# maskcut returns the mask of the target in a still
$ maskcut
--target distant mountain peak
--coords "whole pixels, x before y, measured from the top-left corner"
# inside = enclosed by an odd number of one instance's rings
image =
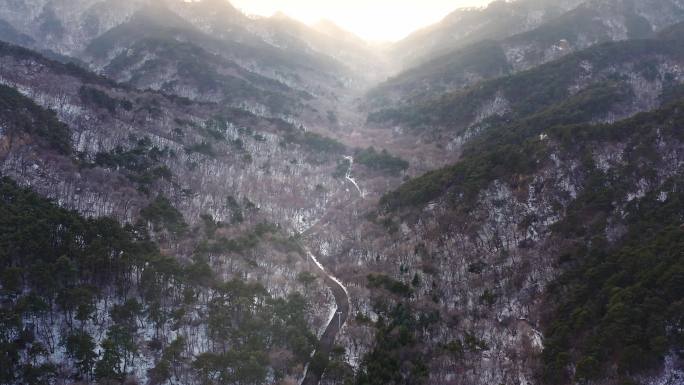
[[[282,11],[277,11],[270,17],[273,19],[279,19],[294,20],[294,19]]]
[[[192,26],[184,19],[176,13],[172,11],[164,0],[152,0],[144,5],[132,15],[131,22],[139,24],[143,23],[149,26],[160,26],[182,28],[192,28]]]
[[[207,8],[211,8],[218,12],[228,12],[236,14],[242,14],[242,12],[235,7],[230,1],[226,0],[208,0],[192,1],[188,2],[184,0],[180,0],[191,5],[201,6]]]
[[[337,24],[333,21],[329,19],[322,19],[315,23],[311,27],[321,32],[332,33],[337,33],[352,34],[351,32],[345,29]]]
[[[329,19],[324,18],[322,19],[321,19],[313,25],[313,26],[321,28],[342,29],[340,26],[333,21]]]
[[[344,28],[337,24],[333,21],[329,19],[322,19],[317,22],[311,25],[311,28],[315,30],[320,33],[346,41],[365,44],[366,42],[365,40],[352,32]]]

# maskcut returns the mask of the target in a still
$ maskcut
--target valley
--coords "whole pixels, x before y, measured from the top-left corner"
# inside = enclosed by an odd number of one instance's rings
[[[485,7],[462,9],[396,43],[383,46],[366,42],[328,21],[309,26],[280,13],[270,17],[247,16],[224,0],[7,0],[0,9],[0,384],[74,384],[483,385],[612,384],[675,385],[684,382],[684,285],[682,179],[684,175],[684,4],[679,0],[497,0]]]

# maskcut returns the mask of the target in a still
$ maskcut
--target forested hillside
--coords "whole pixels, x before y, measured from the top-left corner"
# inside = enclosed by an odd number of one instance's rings
[[[510,126],[506,134],[496,130],[468,144],[458,164],[417,177],[381,199],[379,209],[361,231],[374,237],[361,237],[347,268],[355,282],[364,283],[370,290],[370,302],[359,304],[350,337],[373,325],[377,342],[362,362],[360,383],[447,381],[455,370],[465,384],[488,372],[487,380],[505,384],[520,375],[547,383],[563,384],[578,381],[645,378],[676,361],[681,347],[682,293],[679,286],[682,257],[680,241],[683,213],[680,200],[684,100],[618,123],[597,125],[553,123]],[[527,362],[524,371],[509,364],[511,357]],[[373,274],[349,267],[362,262]]]
[[[479,8],[457,9],[440,21],[391,44],[367,42],[329,20],[309,25],[285,14],[248,15],[226,0],[13,0],[0,2],[0,384],[303,385],[670,385],[684,384],[684,47],[683,0],[498,0]],[[361,22],[369,9],[345,4],[350,13],[338,16]],[[387,22],[401,12],[387,8]],[[380,18],[376,28],[390,27]]]
[[[576,122],[590,122],[613,121],[641,111],[649,111],[678,92],[682,83],[681,65],[684,58],[684,52],[676,41],[680,38],[674,29],[660,39],[630,41],[598,45],[548,64],[520,73],[481,82],[460,91],[449,93],[410,105],[388,109],[371,114],[368,119],[371,123],[386,125],[400,125],[423,135],[442,135],[452,139],[468,137],[489,127],[542,114],[546,111],[570,116]],[[593,110],[578,113],[576,104],[584,104]]]
[[[601,43],[650,38],[684,19],[684,6],[676,1],[661,1],[604,0],[579,2],[565,1],[559,2],[518,0],[511,2],[493,2],[487,9],[470,11],[478,22],[470,31],[476,38],[469,35],[449,34],[443,36],[439,28],[435,31],[426,31],[420,47],[431,47],[430,42],[439,41],[445,47],[428,56],[429,60],[406,69],[370,91],[365,99],[371,104],[371,111],[384,108],[387,104],[414,103],[448,92],[458,91],[480,81],[527,70]],[[500,32],[480,34],[477,27],[500,29]],[[527,18],[527,22],[516,22],[515,26],[507,26],[507,22],[513,22],[521,17]],[[489,19],[486,14],[503,20],[481,22],[480,18]],[[469,26],[468,21],[455,24],[456,28]],[[519,8],[524,11],[505,10]]]
[[[176,256],[163,253],[151,239],[144,221],[123,226],[108,218],[86,219],[74,212],[65,210],[4,178],[0,183],[0,253],[2,293],[1,382],[6,383],[52,383],[56,378],[90,381],[122,380],[133,373],[154,383],[164,383],[170,380],[206,382],[211,377],[223,381],[261,383],[270,375],[278,379],[292,374],[297,365],[305,363],[316,343],[315,336],[308,331],[306,299],[300,294],[292,294],[286,298],[273,298],[260,283],[222,277],[209,257],[211,252],[199,246],[190,260],[179,260]],[[208,229],[193,230],[196,240],[203,232],[211,244],[243,254],[262,241],[278,241],[269,234],[275,230],[261,224],[249,238],[230,241],[211,233]],[[146,216],[152,223],[170,225],[169,221],[181,221],[187,227],[179,213],[162,205],[150,206]],[[177,226],[168,229],[180,236],[182,232]]]

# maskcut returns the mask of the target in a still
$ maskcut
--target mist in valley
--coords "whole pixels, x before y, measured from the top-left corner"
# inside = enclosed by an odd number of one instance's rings
[[[0,0],[0,384],[540,385],[595,384],[675,385],[684,383],[684,194],[684,2],[678,0],[499,0],[491,2],[348,2],[185,0]]]

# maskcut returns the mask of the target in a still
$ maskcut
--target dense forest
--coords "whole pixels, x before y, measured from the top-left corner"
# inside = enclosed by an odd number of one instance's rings
[[[644,134],[654,135],[655,131],[660,128],[681,139],[681,131],[677,127],[683,121],[681,100],[672,103],[661,110],[641,114],[633,118],[613,124],[593,125],[580,123],[595,110],[614,102],[621,91],[604,85],[598,88],[593,88],[565,102],[526,119],[500,124],[501,130],[490,130],[467,145],[462,158],[457,164],[433,171],[408,182],[396,190],[388,193],[381,200],[381,205],[390,210],[413,206],[422,206],[435,199],[446,197],[454,204],[467,208],[484,186],[497,179],[509,180],[516,175],[531,173],[542,165],[541,160],[548,157],[551,147],[547,145],[549,138],[565,147],[592,140],[610,140],[622,137],[631,138],[640,149],[651,150],[653,145]]]
[[[300,294],[294,294],[286,298],[273,298],[260,284],[236,278],[225,281],[215,275],[203,248],[199,248],[192,259],[185,261],[162,253],[150,236],[145,222],[123,226],[108,218],[88,219],[64,209],[5,178],[0,183],[0,273],[2,308],[0,344],[0,383],[52,383],[54,378],[66,376],[74,380],[122,380],[129,375],[143,353],[156,358],[148,373],[151,383],[162,383],[172,378],[182,382],[191,367],[193,375],[205,384],[235,382],[266,383],[269,376],[280,378],[286,375],[292,366],[307,360],[317,340],[309,331],[305,316],[307,302]],[[188,227],[166,199],[160,198],[141,215],[155,225],[179,234]],[[207,351],[197,353],[190,343],[197,344],[196,336],[187,336],[186,323],[206,325]],[[237,252],[254,245],[266,231],[257,229],[248,242],[223,240],[211,241],[233,246]],[[269,356],[268,351],[280,351],[277,356]]]
[[[684,383],[684,251],[684,2],[680,0],[496,0],[485,5],[459,9],[394,43],[369,42],[329,20],[310,25],[284,13],[251,16],[226,0],[0,0],[0,384],[217,385],[670,385]],[[405,24],[399,10],[410,3],[422,12],[435,6],[408,0],[383,10],[387,23],[373,17],[369,26],[378,29],[406,28],[421,17],[409,11]],[[368,5],[342,5],[350,10],[329,15],[363,23]]]
[[[443,201],[458,215],[468,215],[485,187],[498,179],[514,185],[520,180],[539,172],[553,153],[567,153],[580,158],[582,172],[586,173],[583,191],[567,208],[564,219],[552,227],[552,237],[560,243],[574,245],[558,256],[558,264],[564,272],[548,289],[545,301],[551,305],[544,313],[546,325],[542,377],[546,383],[580,382],[615,376],[624,381],[660,366],[665,355],[682,346],[681,324],[684,316],[682,304],[682,245],[684,209],[681,205],[681,171],[665,184],[662,189],[671,193],[653,193],[641,199],[627,198],[633,176],[640,175],[655,181],[659,162],[658,144],[663,136],[682,142],[683,105],[681,100],[660,110],[642,114],[619,123],[599,125],[564,124],[567,114],[581,114],[582,109],[565,109],[538,115],[520,123],[510,125],[505,135],[495,133],[483,135],[468,146],[461,161],[454,165],[414,179],[382,199],[386,213],[411,219],[418,209],[433,201]],[[598,167],[593,154],[595,148],[621,142],[627,144],[622,166],[606,172]],[[623,206],[627,231],[620,242],[609,242],[604,235],[612,212]],[[450,346],[462,352],[463,343]],[[383,283],[390,291],[396,286]]]
[[[600,218],[610,206],[611,195],[616,193],[609,187],[598,183],[590,187],[579,203],[573,207],[567,220],[557,225],[556,232],[563,235],[574,234],[587,243],[577,242],[577,247],[560,256],[561,262],[569,268],[553,285],[548,292],[550,302],[556,304],[548,315],[547,341],[543,356],[545,381],[549,383],[565,383],[570,379],[581,382],[596,380],[616,370],[622,381],[628,383],[629,376],[659,367],[664,357],[671,349],[680,350],[684,343],[682,329],[684,318],[684,231],[683,225],[684,211],[680,177],[667,182],[674,190],[664,201],[653,194],[630,205],[627,215],[629,230],[622,245],[611,245],[598,233],[580,224],[578,217],[589,215],[597,219],[592,228],[600,228]],[[568,363],[576,366],[575,374],[567,372]]]
[[[632,69],[647,79],[663,78],[664,83],[674,83],[673,74],[662,74],[658,69],[658,60],[665,57],[677,60],[684,57],[684,52],[679,45],[671,43],[677,36],[667,35],[662,39],[636,40],[598,45],[561,59],[524,72],[504,76],[481,82],[461,90],[450,92],[428,100],[421,100],[402,107],[380,110],[369,115],[368,119],[370,123],[383,124],[400,124],[412,129],[422,131],[449,130],[459,132],[464,130],[482,114],[482,106],[498,98],[506,101],[505,116],[511,119],[521,119],[540,112],[573,97],[572,87],[578,78],[591,77],[592,88],[600,89],[605,83],[624,84],[629,80],[618,68],[632,62],[637,62]],[[606,108],[597,108],[596,111],[606,112]]]
[[[5,134],[9,139],[9,147],[15,140],[20,142],[30,135],[37,139],[42,144],[66,155],[70,154],[72,150],[71,141],[71,133],[69,127],[58,120],[54,112],[43,109],[11,87],[0,85],[0,112],[3,122],[8,126]]]

